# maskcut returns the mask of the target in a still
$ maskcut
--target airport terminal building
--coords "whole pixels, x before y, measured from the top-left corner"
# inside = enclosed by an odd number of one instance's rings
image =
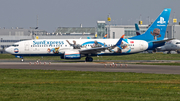
[[[107,37],[112,39],[116,38],[120,38],[123,34],[125,34],[125,38],[129,38],[135,36],[136,36],[135,25],[109,25],[105,24],[105,21],[97,21],[97,37],[99,38],[103,38],[104,35],[107,34],[109,35]],[[169,39],[173,38],[180,39],[180,25],[176,25],[175,24],[171,25],[168,25],[166,31],[165,38],[169,38]],[[140,33],[142,34],[148,29],[149,25],[139,25]]]
[[[107,38],[116,39],[114,38],[119,38],[124,34],[125,34],[125,38],[129,38],[135,36],[136,36],[135,27],[135,25],[107,25],[105,21],[97,21],[97,26],[95,27],[82,27],[82,25],[79,26],[81,27],[58,27],[55,32],[49,33],[46,32],[48,31],[32,28],[28,29],[18,28],[4,29],[6,28],[0,29],[0,53],[4,53],[4,49],[9,46],[16,42],[18,42],[24,40],[34,39],[38,36],[39,39],[90,39],[95,38],[102,39],[107,33]],[[168,25],[167,28],[165,37],[168,38],[173,38],[180,39],[180,25]],[[147,25],[139,25],[140,31],[142,33],[143,33],[147,30],[149,26]]]

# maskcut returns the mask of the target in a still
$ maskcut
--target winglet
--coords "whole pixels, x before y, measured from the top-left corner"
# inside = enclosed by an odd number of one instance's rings
[[[107,37],[107,34],[105,34],[103,38],[104,39],[108,38]]]
[[[124,35],[123,34],[117,43],[116,42],[116,46],[122,45],[121,44],[124,37]]]
[[[120,46],[124,37],[124,35],[121,36],[121,37],[116,44],[117,45],[112,46],[108,48],[109,51],[113,51],[115,50],[111,50],[113,49],[117,46],[118,47],[121,49],[122,49]]]

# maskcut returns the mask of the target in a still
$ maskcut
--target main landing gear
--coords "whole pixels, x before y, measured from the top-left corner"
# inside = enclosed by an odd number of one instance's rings
[[[93,60],[93,58],[88,56],[85,58],[86,63],[87,62],[92,62]]]
[[[180,50],[175,51],[179,54],[180,54]]]
[[[171,54],[171,51],[168,51],[167,54]]]

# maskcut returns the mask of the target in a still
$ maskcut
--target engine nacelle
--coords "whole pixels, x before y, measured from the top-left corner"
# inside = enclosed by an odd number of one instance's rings
[[[81,57],[81,53],[80,55],[79,51],[66,51],[64,54],[64,59],[80,59]]]

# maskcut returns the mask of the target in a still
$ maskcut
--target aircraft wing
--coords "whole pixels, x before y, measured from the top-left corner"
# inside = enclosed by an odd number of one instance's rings
[[[104,47],[99,47],[87,49],[82,50],[78,51],[82,54],[97,54],[98,52],[105,51],[107,49],[111,51],[112,51],[113,48],[117,46],[120,46],[122,42],[124,37],[124,35],[122,35],[120,39],[119,38],[118,42],[113,46],[106,47],[108,46]],[[121,48],[122,47],[120,47],[120,48]]]
[[[97,54],[99,52],[104,51],[109,48],[111,47],[95,47],[97,48],[93,48],[81,50],[80,51],[81,54]]]

